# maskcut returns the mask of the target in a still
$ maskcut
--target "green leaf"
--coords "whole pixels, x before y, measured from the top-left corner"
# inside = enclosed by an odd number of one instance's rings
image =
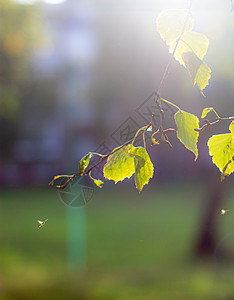
[[[147,152],[145,148],[141,147],[132,147],[129,152],[132,157],[134,157],[135,171],[135,185],[139,192],[143,189],[144,185],[148,184],[149,180],[153,177],[154,169],[153,165]]]
[[[91,172],[89,172],[89,176],[98,187],[101,188],[103,187],[104,183],[102,180],[93,178],[91,174]]]
[[[83,173],[87,167],[89,163],[92,156],[92,153],[90,152],[82,158],[79,163],[79,170],[81,177],[83,174]]]
[[[152,144],[158,144],[159,145],[160,144],[158,140],[157,142],[156,139],[152,136],[151,135],[151,140]]]
[[[195,77],[193,85],[194,84],[195,86],[196,82],[198,86],[202,95],[204,96],[204,95],[203,91],[208,84],[208,82],[211,76],[210,73],[211,73],[211,69],[203,62],[201,66],[199,68]]]
[[[175,59],[179,61],[185,68],[187,68],[191,76],[194,86],[197,82],[197,84],[204,97],[203,90],[208,84],[208,81],[210,77],[210,73],[211,71],[209,67],[203,61],[204,56],[206,53],[208,48],[209,42],[208,38],[204,35],[199,33],[190,31],[183,34],[178,44],[174,55]],[[176,41],[170,45],[169,51],[172,53],[175,47]]]
[[[233,159],[234,153],[234,141],[233,137],[231,133],[226,133],[228,134],[224,134],[214,135],[209,139],[207,144],[209,149],[209,155],[212,156],[212,160],[214,164],[218,167],[222,174],[224,170],[225,171],[223,175],[223,176],[227,176],[231,174],[234,170],[234,163]],[[223,169],[226,168],[226,170]],[[228,162],[231,161],[230,163]]]
[[[232,135],[232,138],[234,138],[234,121],[232,121],[229,127],[229,129]]]
[[[197,84],[203,96],[205,96],[204,95],[203,91],[208,84],[208,82],[211,76],[210,75],[211,71],[209,67],[192,52],[186,52],[182,54],[182,57],[184,61],[184,63],[190,74],[193,82],[193,85]]]
[[[168,46],[179,38],[184,28],[184,33],[193,29],[193,20],[189,15],[188,20],[187,17],[188,13],[187,11],[183,10],[166,10],[162,12],[161,12],[158,17],[156,22],[157,26],[157,30],[159,33],[161,37],[166,43]],[[187,19],[187,23],[185,29],[184,25],[186,21],[186,19]]]
[[[169,52],[173,53],[177,44],[177,47],[174,54],[174,58],[180,62],[185,68],[187,68],[192,78],[193,84],[197,84],[203,96],[204,96],[203,90],[208,84],[209,79],[211,71],[209,67],[202,61],[207,51],[209,45],[209,41],[207,37],[203,34],[192,31],[193,27],[193,19],[189,16],[188,18],[188,12],[179,10],[166,10],[159,15],[157,19],[157,29],[160,34],[162,38],[169,46]],[[186,26],[184,27],[186,20],[187,20]],[[178,41],[179,37],[181,39]],[[183,33],[181,37],[182,31]]]
[[[211,108],[204,108],[202,112],[201,118],[205,118],[210,111],[214,111],[213,107],[209,107]]]
[[[189,72],[192,79],[193,84],[197,83],[196,82],[195,79],[198,71],[203,62],[192,52],[185,52],[183,53],[182,54],[182,58],[185,66]]]
[[[113,150],[114,153],[109,156],[105,165],[104,164],[103,173],[105,178],[109,180],[114,180],[116,184],[117,182],[122,181],[126,178],[130,178],[134,173],[135,171],[134,158],[130,156],[129,151],[133,146],[130,144],[123,147],[122,146],[118,147]]]
[[[182,58],[183,53],[192,52],[198,59],[202,61],[208,49],[209,43],[209,42],[208,38],[204,35],[200,33],[189,31],[190,32],[185,32],[182,36],[177,46],[177,48],[174,55],[175,59],[179,61],[185,67],[184,61],[183,56]],[[177,42],[173,42],[169,47],[169,51],[171,54],[174,50],[176,43]]]
[[[198,155],[197,143],[199,134],[198,132],[193,129],[199,129],[199,119],[194,115],[181,110],[174,115],[174,116],[177,127],[177,136],[180,141],[184,144],[184,146],[195,154],[195,160],[197,159]]]
[[[135,147],[130,144],[123,147],[121,146],[113,150],[114,153],[109,156],[103,170],[104,176],[106,179],[115,181],[115,183],[122,181],[126,178],[130,178],[135,172],[135,185],[139,192],[141,191],[144,185],[148,184],[150,178],[152,178],[154,168],[149,156],[145,148],[141,147]]]
[[[102,180],[98,179],[96,179],[92,178],[95,184],[100,188],[102,188],[104,184],[104,182]]]

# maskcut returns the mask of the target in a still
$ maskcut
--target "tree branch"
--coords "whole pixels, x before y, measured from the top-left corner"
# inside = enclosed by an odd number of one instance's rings
[[[211,122],[207,119],[205,119],[205,124],[203,126],[199,128],[195,128],[194,130],[198,132],[201,132],[208,127],[209,130],[211,130],[213,125],[214,125],[220,122],[220,121],[229,120],[234,120],[234,119],[233,115],[232,117],[228,117],[222,118],[221,117],[217,118],[216,119],[215,121]]]
[[[135,134],[134,138],[124,143],[124,144],[105,155],[103,155],[97,163],[86,170],[82,172],[78,172],[74,174],[70,175],[65,175],[58,178],[62,178],[69,177],[69,179],[62,185],[56,185],[56,188],[59,189],[63,189],[67,187],[72,181],[74,178],[82,174],[87,175],[95,168],[99,165],[112,154],[118,151],[124,147],[125,146],[135,141],[136,136]],[[139,129],[137,133],[142,134],[144,134],[151,125],[151,123],[150,122],[147,126],[143,126],[145,127]],[[55,178],[49,184],[50,186],[54,185]],[[174,129],[168,129],[168,131],[172,131]],[[99,155],[99,153],[96,154]]]

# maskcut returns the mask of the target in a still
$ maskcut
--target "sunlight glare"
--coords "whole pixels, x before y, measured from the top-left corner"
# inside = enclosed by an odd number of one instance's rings
[[[66,2],[66,0],[11,0],[14,2],[20,4],[30,5],[35,4],[41,2],[43,2],[47,4],[60,4]]]
[[[65,2],[67,0],[43,0],[43,2],[50,4],[60,4]]]

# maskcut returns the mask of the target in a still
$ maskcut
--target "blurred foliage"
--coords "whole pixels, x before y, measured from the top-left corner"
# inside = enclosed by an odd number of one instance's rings
[[[13,115],[19,104],[19,90],[25,81],[25,77],[29,77],[31,74],[26,71],[30,64],[34,48],[35,49],[42,37],[41,25],[39,21],[38,8],[37,6],[26,6],[17,4],[8,0],[0,1],[0,12],[1,16],[0,23],[0,78],[1,103],[0,101],[1,109],[1,114],[8,116]]]
[[[21,107],[21,99],[28,86],[28,81],[31,75],[30,68],[31,59],[35,49],[42,38],[42,30],[39,20],[38,7],[34,5],[21,5],[8,0],[0,1],[0,118],[1,128],[8,128],[9,126],[13,129],[9,133],[7,130],[1,131],[0,140],[0,144],[1,154],[5,156],[9,151],[12,142],[15,138],[17,133],[17,120]],[[15,125],[12,124],[13,121]]]

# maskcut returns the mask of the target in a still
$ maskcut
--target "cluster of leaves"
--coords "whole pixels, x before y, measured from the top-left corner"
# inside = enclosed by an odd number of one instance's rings
[[[139,192],[141,191],[144,186],[149,183],[149,179],[153,177],[154,167],[147,152],[145,147],[135,147],[134,142],[136,138],[140,131],[144,131],[148,129],[153,130],[150,128],[142,127],[136,134],[132,142],[127,143],[116,148],[112,152],[107,155],[104,155],[97,153],[90,152],[81,159],[79,163],[79,172],[75,174],[71,175],[56,175],[50,184],[53,185],[55,180],[62,177],[67,177],[69,178],[66,183],[62,186],[57,186],[57,188],[65,188],[73,179],[75,177],[79,175],[88,175],[94,182],[98,187],[102,188],[104,183],[102,180],[93,178],[91,174],[92,169],[98,164],[107,159],[103,169],[103,174],[106,180],[112,180],[116,183],[125,179],[130,178],[135,174],[135,185]],[[95,165],[88,169],[89,164],[91,159],[93,155],[97,155],[101,157],[99,162]],[[145,146],[144,132],[143,132],[144,146]]]
[[[160,87],[156,99],[160,108],[162,101],[175,107],[177,111],[174,115],[176,129],[172,128],[163,129],[163,110],[160,111],[160,125],[155,132],[151,122],[138,130],[134,138],[126,143],[116,148],[108,154],[104,155],[90,152],[81,159],[79,163],[79,172],[72,175],[56,175],[50,184],[53,185],[55,180],[62,177],[67,177],[69,178],[64,185],[56,187],[59,188],[65,188],[77,175],[89,175],[96,185],[101,188],[104,183],[102,180],[93,178],[91,174],[92,170],[103,161],[106,160],[103,170],[103,175],[106,180],[112,180],[116,183],[134,175],[136,188],[140,192],[153,176],[154,171],[154,167],[148,154],[145,141],[145,132],[151,133],[151,145],[160,144],[155,138],[156,135],[160,135],[162,141],[172,147],[168,137],[168,133],[176,131],[177,137],[184,146],[195,155],[195,161],[198,157],[198,148],[197,146],[199,134],[206,128],[211,129],[213,125],[223,120],[228,120],[232,121],[229,127],[230,133],[214,135],[208,140],[209,153],[212,158],[213,162],[220,170],[222,180],[234,171],[234,121],[234,117],[221,118],[213,108],[204,108],[200,119],[204,119],[211,111],[215,116],[215,121],[211,122],[205,118],[205,124],[199,128],[199,118],[193,114],[184,111],[173,103],[160,97]],[[168,10],[161,13],[157,19],[157,29],[163,39],[169,47],[169,51],[173,57],[181,63],[189,72],[192,78],[193,84],[197,84],[202,95],[210,77],[210,69],[203,60],[208,48],[209,41],[205,35],[192,31],[193,27],[193,20],[189,11]],[[143,146],[135,147],[134,144],[135,140],[138,135],[142,135],[142,140]],[[91,158],[97,154],[100,158],[99,162],[89,167],[91,163]]]
[[[157,19],[157,29],[163,39],[169,47],[169,52],[173,54],[174,58],[189,71],[191,77],[194,85],[197,84],[203,96],[204,96],[203,92],[204,88],[208,85],[208,81],[210,77],[211,70],[210,69],[203,60],[208,48],[209,42],[208,38],[203,34],[193,31],[194,21],[190,14],[184,10],[168,10],[161,12]]]

